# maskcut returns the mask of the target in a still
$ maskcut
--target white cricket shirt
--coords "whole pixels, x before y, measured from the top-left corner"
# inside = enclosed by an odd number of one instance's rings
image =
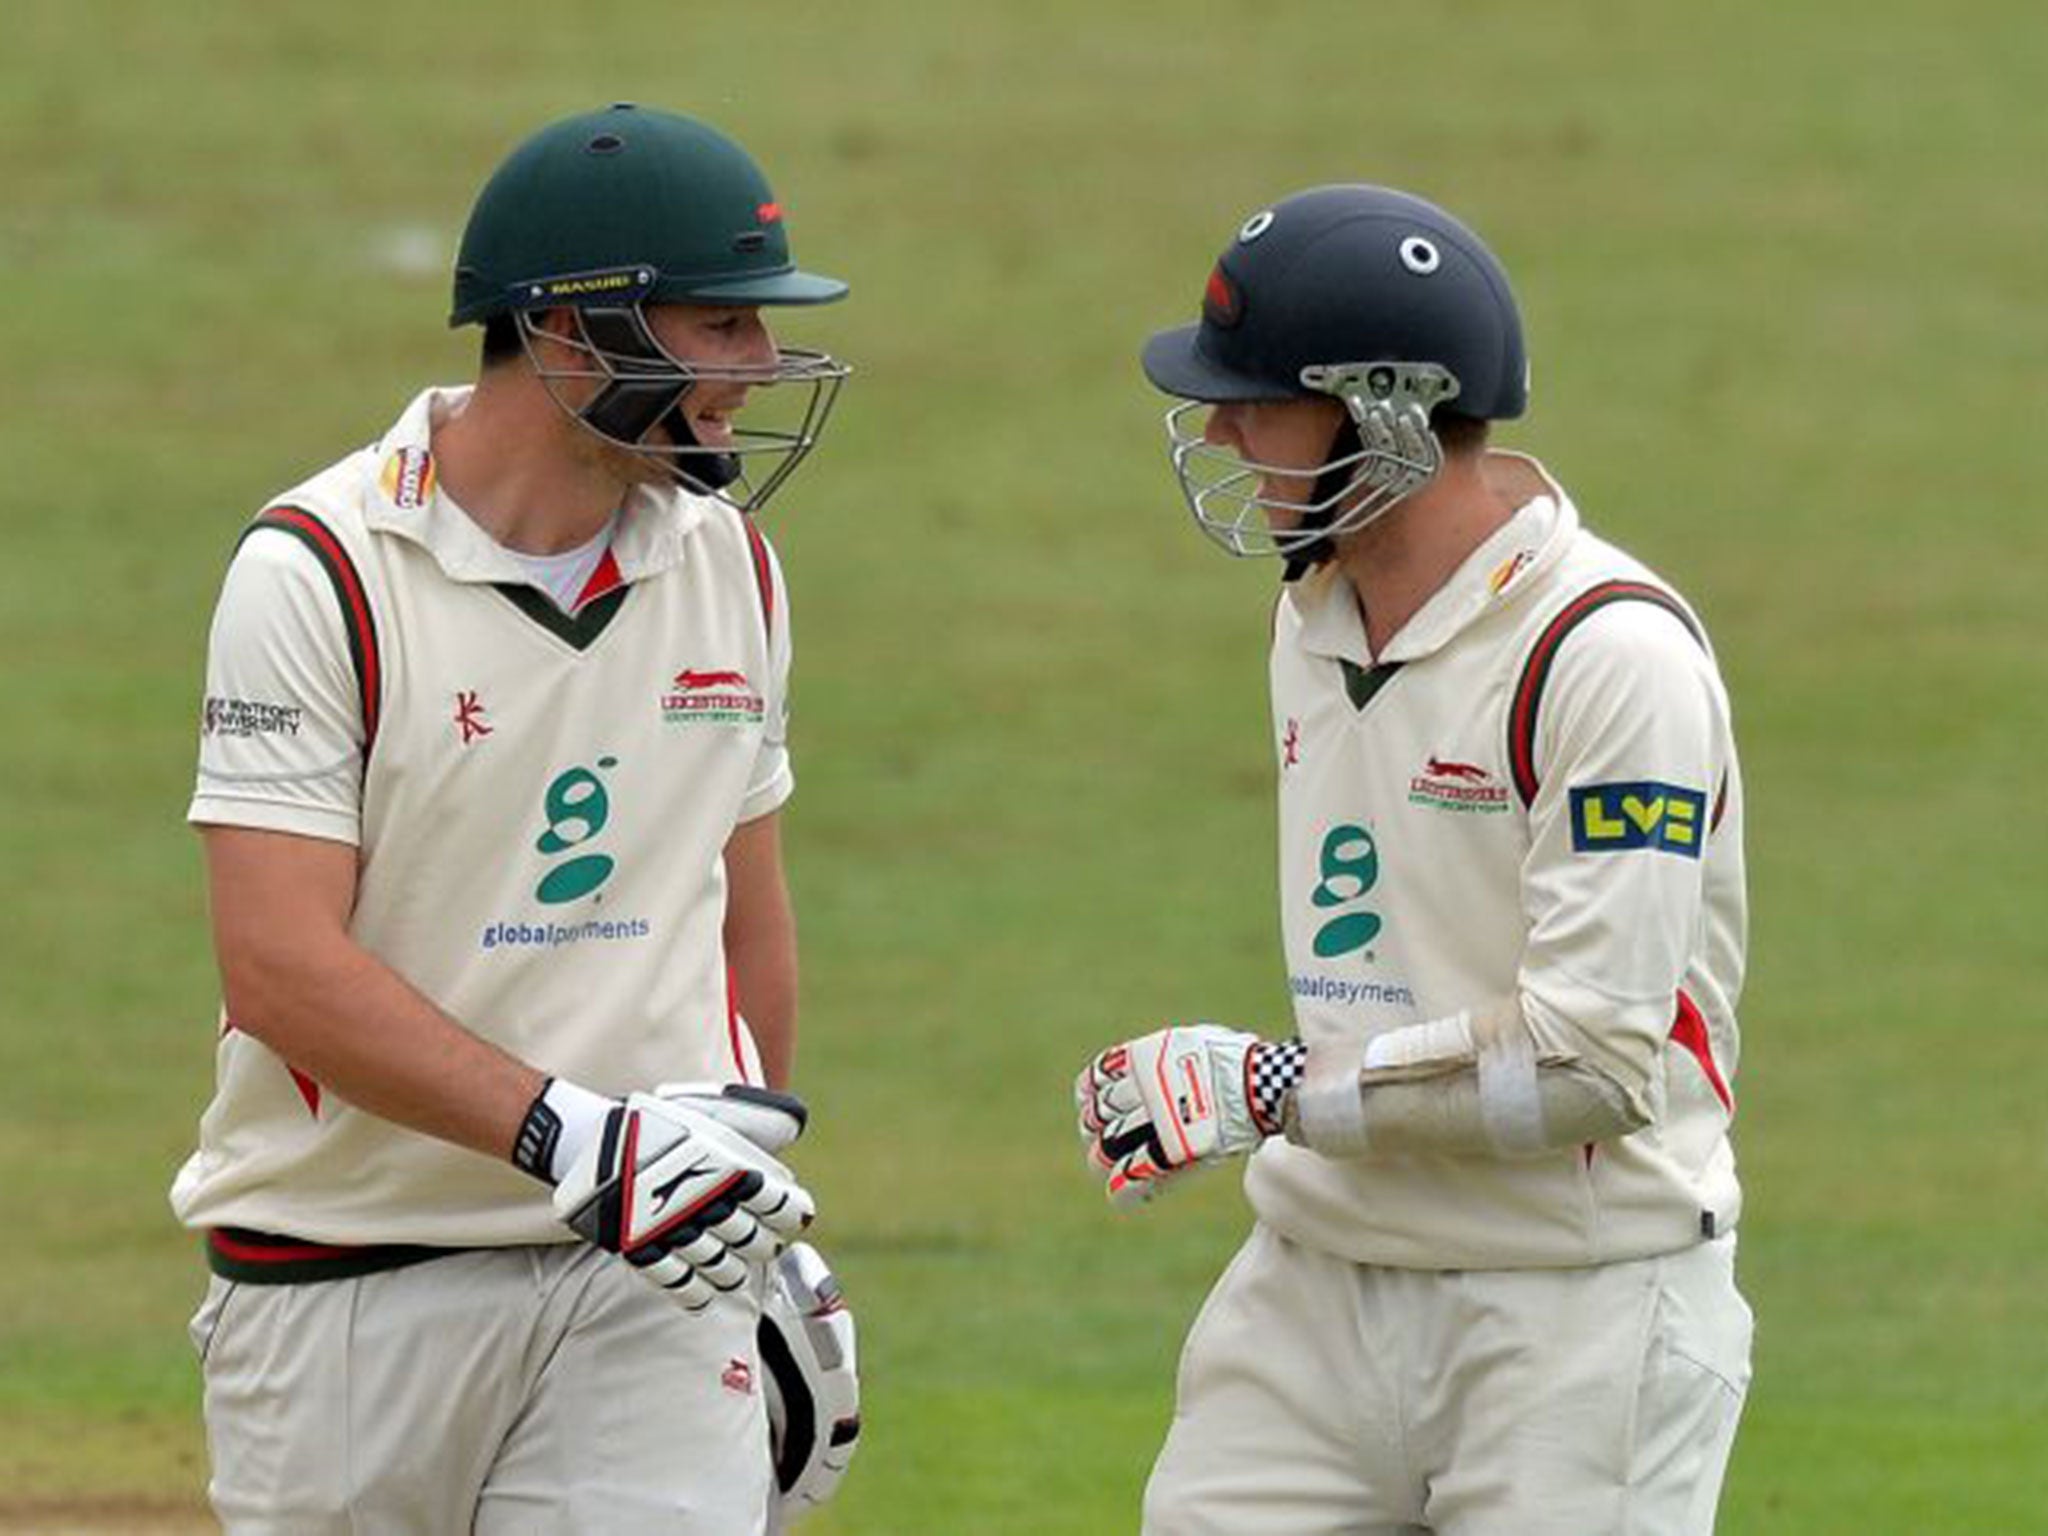
[[[210,641],[197,788],[188,819],[337,840],[361,851],[352,936],[472,1031],[545,1070],[611,1093],[671,1080],[760,1080],[753,1046],[733,1006],[722,942],[726,887],[721,851],[737,824],[775,810],[793,788],[785,743],[789,635],[781,577],[763,540],[725,503],[670,489],[636,489],[573,615],[527,585],[519,564],[437,489],[430,426],[464,402],[460,390],[423,393],[384,438],[283,495],[244,538],[228,570]],[[564,1240],[545,1188],[513,1167],[356,1111],[223,1018],[214,1097],[172,1199],[189,1226],[247,1228],[330,1244],[482,1245]]]
[[[1337,1160],[1273,1139],[1250,1162],[1246,1189],[1260,1217],[1288,1237],[1355,1261],[1408,1267],[1481,1268],[1580,1265],[1671,1251],[1733,1228],[1741,1205],[1729,1140],[1745,935],[1741,788],[1726,694],[1698,620],[1650,570],[1583,530],[1570,502],[1534,461],[1496,454],[1493,472],[1521,482],[1517,511],[1373,659],[1352,587],[1330,566],[1289,588],[1277,608],[1270,677],[1279,790],[1279,878],[1285,950],[1298,1030],[1310,1043],[1352,1041],[1516,995],[1543,1052],[1569,1051],[1616,1081],[1651,1124],[1627,1138],[1527,1159],[1389,1155]]]

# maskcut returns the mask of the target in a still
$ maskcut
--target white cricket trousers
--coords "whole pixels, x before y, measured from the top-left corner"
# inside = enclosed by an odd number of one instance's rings
[[[690,1316],[613,1256],[578,1243],[467,1252],[364,1277],[297,1285],[253,1285],[214,1278],[190,1331],[203,1363],[213,1506],[229,1536],[759,1536],[766,1518],[771,1470],[756,1344],[757,1301],[742,1295]]]
[[[1397,1536],[1708,1536],[1749,1378],[1752,1317],[1733,1280],[1733,1235],[1665,1256],[1583,1269],[1457,1272],[1365,1267],[1291,1242],[1260,1224],[1214,1288],[1183,1348],[1175,1417],[1145,1493],[1144,1536]]]

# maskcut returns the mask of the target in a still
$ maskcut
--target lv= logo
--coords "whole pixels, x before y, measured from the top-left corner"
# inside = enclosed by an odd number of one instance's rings
[[[1570,812],[1573,847],[1579,852],[1610,852],[1646,849],[1699,859],[1704,826],[1705,798],[1703,792],[1655,781],[1630,781],[1573,788],[1570,792]]]

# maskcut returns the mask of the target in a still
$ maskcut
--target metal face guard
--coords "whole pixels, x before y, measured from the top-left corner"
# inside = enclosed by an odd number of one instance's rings
[[[1428,422],[1431,407],[1458,395],[1457,380],[1437,364],[1377,362],[1312,366],[1301,371],[1304,387],[1339,398],[1357,430],[1358,450],[1311,466],[1275,465],[1246,460],[1232,451],[1206,442],[1191,413],[1209,408],[1209,403],[1192,399],[1173,406],[1165,415],[1170,461],[1184,497],[1201,532],[1235,556],[1289,556],[1313,544],[1362,529],[1434,477],[1443,465],[1442,448]],[[1314,488],[1308,501],[1264,495],[1266,477],[1306,478]]]
[[[744,513],[760,508],[818,442],[849,367],[826,353],[802,348],[778,348],[773,366],[715,366],[681,360],[659,345],[637,304],[625,307],[575,306],[576,330],[574,337],[546,336],[547,343],[571,350],[577,361],[564,366],[543,363],[535,311],[517,311],[518,331],[530,362],[557,405],[595,436],[652,462],[689,491],[723,498]],[[735,426],[732,448],[713,448],[695,440],[680,405],[698,382],[738,382],[766,393],[795,385],[792,395],[747,406],[754,423]],[[573,381],[597,383],[597,392],[579,408],[568,399],[561,385]],[[761,415],[773,415],[773,424],[761,424]]]

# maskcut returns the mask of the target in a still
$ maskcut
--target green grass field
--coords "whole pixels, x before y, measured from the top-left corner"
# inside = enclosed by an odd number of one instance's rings
[[[0,1137],[11,1251],[0,1277],[0,1529],[144,1531],[197,1506],[204,1475],[184,1320],[203,1279],[163,1200],[209,1085],[213,980],[186,804],[205,622],[234,533],[263,497],[380,430],[421,382],[464,375],[474,343],[444,331],[446,265],[475,184],[540,119],[622,98],[693,110],[738,134],[771,169],[803,261],[853,280],[853,301],[786,328],[860,367],[824,449],[769,514],[795,593],[800,791],[786,826],[806,945],[802,1085],[816,1112],[803,1163],[825,1211],[818,1233],[860,1306],[869,1440],[820,1536],[1088,1536],[1132,1530],[1183,1327],[1247,1221],[1230,1177],[1132,1219],[1112,1219],[1077,1157],[1067,1082],[1090,1048],[1167,1015],[1281,1021],[1262,656],[1272,573],[1214,555],[1180,514],[1134,349],[1150,329],[1190,315],[1212,254],[1246,211],[1318,180],[1384,180],[1447,201],[1483,230],[1517,276],[1535,364],[1534,412],[1504,439],[1546,457],[1593,523],[1678,581],[1712,624],[1736,700],[1750,790],[1754,924],[1737,1142],[1749,1190],[1743,1276],[1760,1317],[1756,1383],[1722,1510],[1727,1533],[2048,1532],[2048,1064],[2035,1039],[2048,993],[2048,822],[2030,810],[2048,747],[2048,526],[2033,427],[2048,376],[2048,24],[2035,4],[1772,3],[1425,7],[872,3],[762,7],[311,6],[16,0],[0,43],[0,315],[9,375],[0,439],[12,556],[0,569],[0,748],[7,914],[0,928]]]

